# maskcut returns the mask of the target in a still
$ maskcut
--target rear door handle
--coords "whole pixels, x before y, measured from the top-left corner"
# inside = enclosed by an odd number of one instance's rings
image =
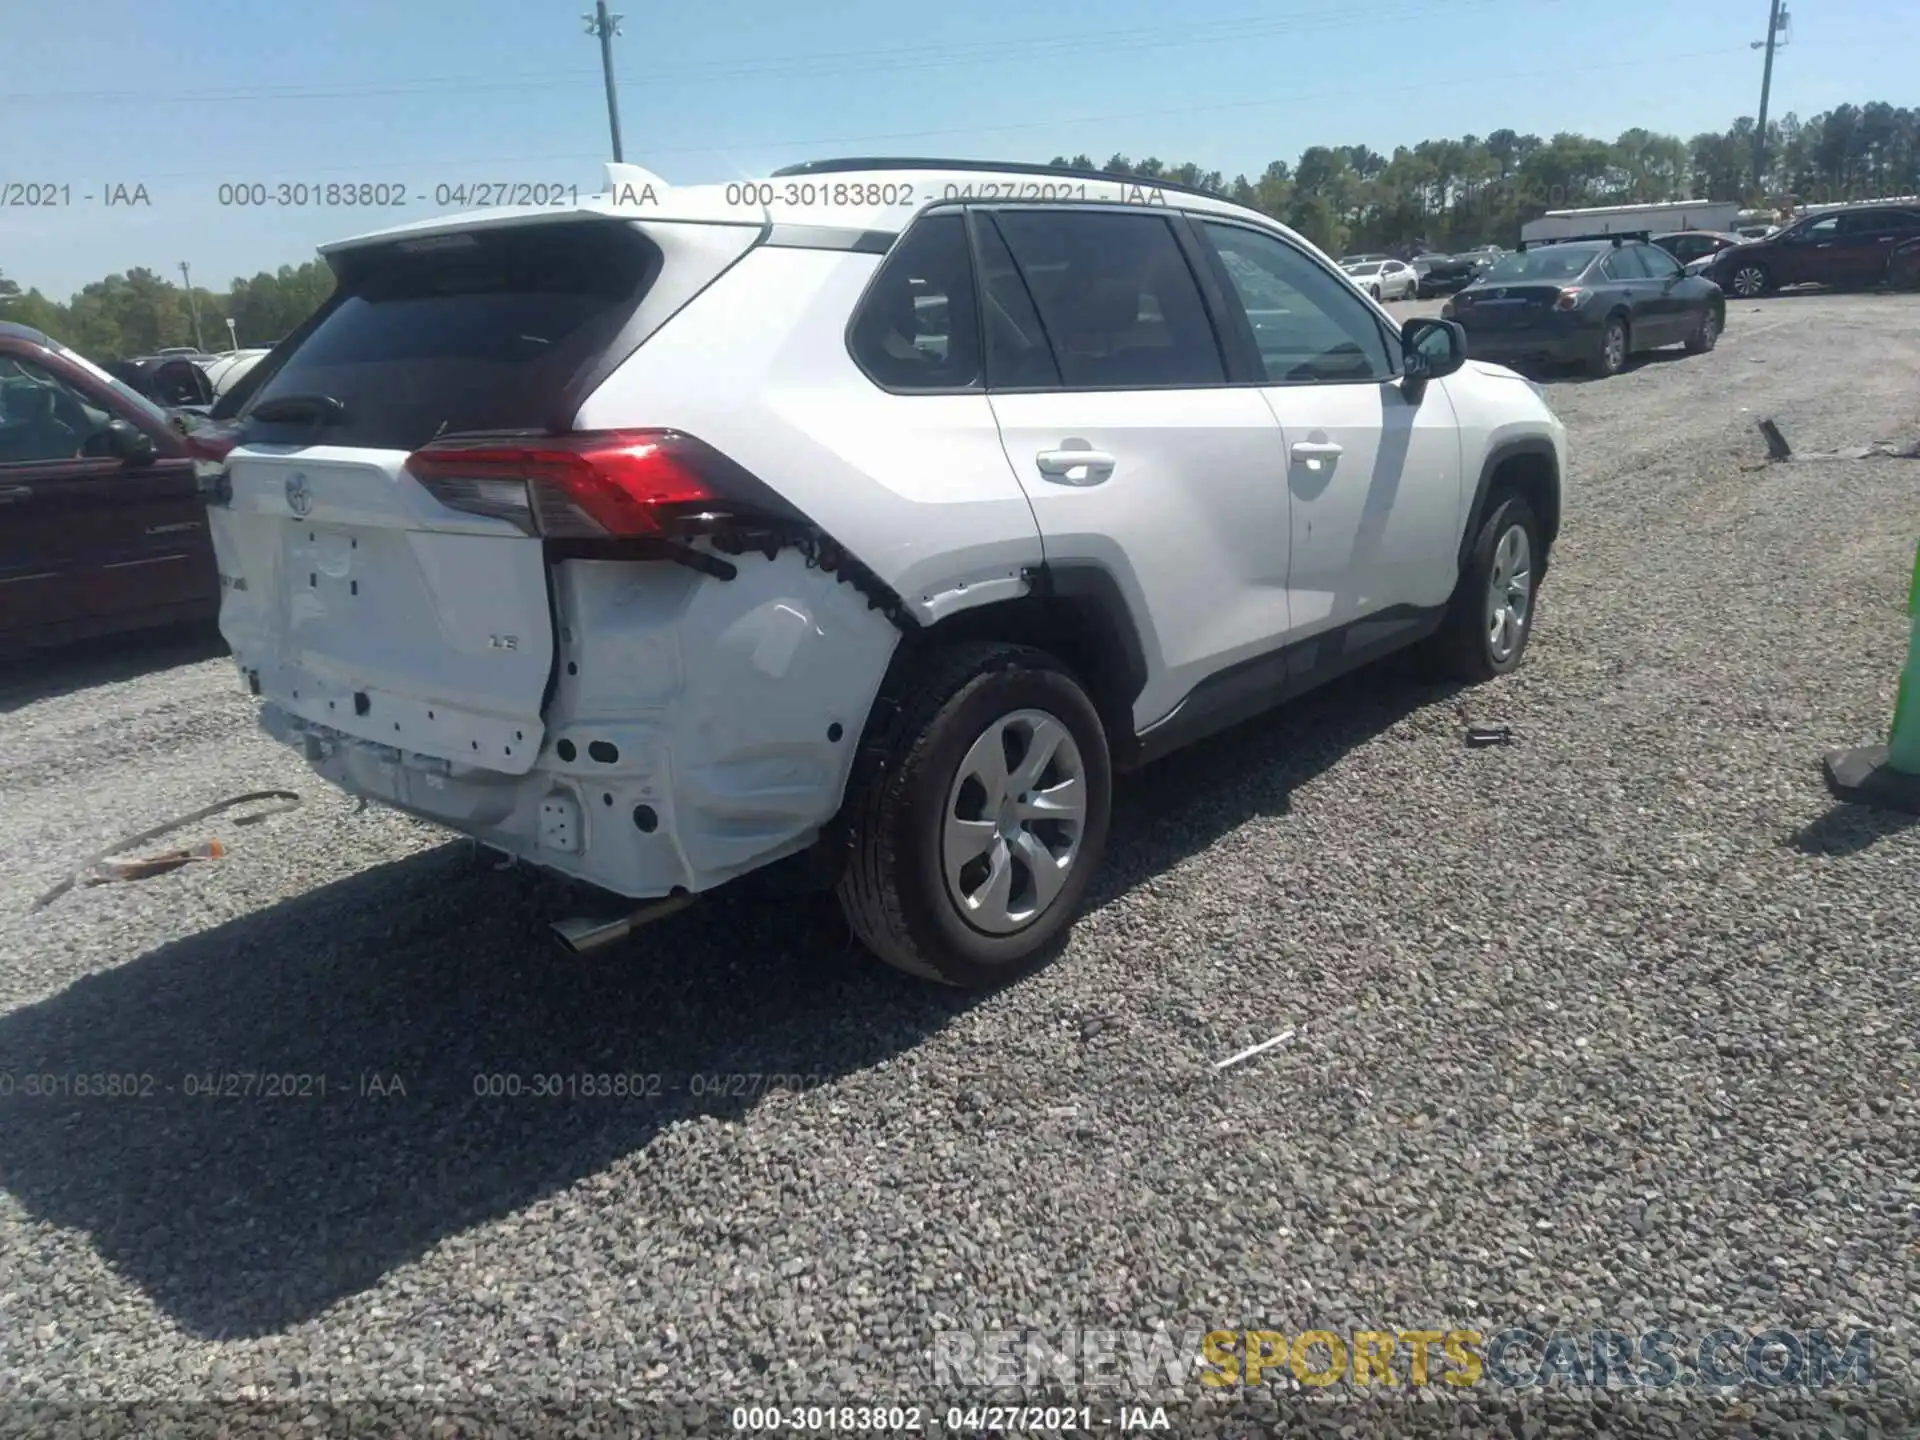
[[[1292,444],[1291,453],[1294,459],[1304,461],[1331,460],[1343,455],[1343,447],[1336,443],[1303,441]]]
[[[33,489],[28,486],[19,485],[15,486],[0,487],[0,503],[8,503],[27,500],[33,496]]]
[[[1111,476],[1116,466],[1116,458],[1109,453],[1088,448],[1061,448],[1039,452],[1036,456],[1036,463],[1043,476],[1059,483],[1074,485],[1089,485],[1101,483]]]

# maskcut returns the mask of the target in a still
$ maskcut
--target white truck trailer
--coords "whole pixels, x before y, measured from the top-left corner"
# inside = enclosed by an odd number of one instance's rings
[[[1529,244],[1581,235],[1595,235],[1628,232],[1664,233],[1690,229],[1730,232],[1742,207],[1738,202],[1689,201],[1553,210],[1521,226],[1521,239]]]

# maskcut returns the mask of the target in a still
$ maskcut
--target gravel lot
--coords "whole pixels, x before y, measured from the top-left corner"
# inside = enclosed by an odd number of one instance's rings
[[[1920,463],[1889,459],[1755,467],[1766,414],[1806,451],[1920,437],[1920,297],[1793,296],[1734,306],[1717,352],[1652,357],[1614,381],[1550,383],[1572,433],[1573,486],[1532,652],[1515,678],[1456,696],[1395,672],[1365,676],[1134,779],[1122,789],[1109,880],[1055,967],[984,1001],[934,993],[856,956],[830,903],[697,906],[614,951],[570,960],[546,934],[562,889],[395,814],[355,810],[252,728],[254,708],[210,646],[92,653],[0,681],[0,1070],[17,1078],[0,1103],[0,1394],[75,1401],[254,1395],[317,1402],[632,1399],[637,1429],[700,1428],[668,1404],[932,1397],[929,1351],[938,1328],[1665,1329],[1874,1328],[1877,1394],[1794,1411],[1861,1434],[1920,1431],[1920,980],[1920,827],[1831,805],[1815,767],[1822,750],[1881,738],[1905,641],[1905,587],[1920,522]],[[1506,1429],[1511,1403],[1483,1389],[1459,1407],[1374,1401],[1307,1406],[1326,1433],[1408,1433],[1413,1413],[1466,1433],[1766,1431],[1767,1392],[1707,1411],[1580,1399]],[[297,789],[303,809],[223,836],[227,860],[28,909],[68,865],[113,837],[242,789]],[[477,1097],[476,1075],[661,1074],[652,1099]],[[325,1098],[189,1098],[186,1078],[218,1071],[326,1076]],[[147,1099],[29,1097],[22,1076],[149,1074]],[[696,1096],[691,1077],[724,1072],[818,1076],[803,1092]],[[1288,1028],[1293,1040],[1217,1077],[1212,1062]],[[1464,749],[1465,722],[1512,725],[1513,747]]]

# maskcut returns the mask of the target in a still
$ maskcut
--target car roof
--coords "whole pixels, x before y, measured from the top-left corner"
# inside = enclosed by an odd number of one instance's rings
[[[19,340],[47,347],[51,342],[47,335],[31,327],[12,322],[0,321],[0,337]]]
[[[1295,232],[1270,217],[1203,189],[1165,181],[1060,167],[962,160],[874,159],[812,162],[743,181],[676,186],[640,166],[608,162],[604,190],[566,205],[502,207],[454,213],[364,233],[318,247],[323,257],[374,245],[529,224],[591,217],[785,227],[822,232],[821,243],[832,244],[827,234],[891,240],[928,204],[969,199],[1108,202],[1156,210],[1175,209],[1250,222],[1305,244]]]

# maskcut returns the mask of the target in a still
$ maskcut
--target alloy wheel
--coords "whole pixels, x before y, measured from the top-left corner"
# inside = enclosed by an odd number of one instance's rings
[[[1088,784],[1083,757],[1067,726],[1051,714],[1034,708],[1007,713],[987,727],[963,757],[950,790],[943,818],[941,861],[949,896],[961,916],[976,929],[999,936],[1014,933],[1036,922],[1056,901],[1079,854],[1087,814]]]
[[[1732,278],[1732,287],[1735,293],[1743,298],[1754,298],[1764,293],[1767,285],[1767,277],[1764,271],[1754,266],[1748,266],[1737,270]]]
[[[1608,374],[1618,372],[1625,365],[1627,339],[1625,329],[1619,322],[1609,322],[1604,339],[1604,357]]]
[[[1531,591],[1531,543],[1525,526],[1515,524],[1509,527],[1502,535],[1495,549],[1486,598],[1486,615],[1489,652],[1497,664],[1504,664],[1513,656],[1524,636],[1530,613]]]

